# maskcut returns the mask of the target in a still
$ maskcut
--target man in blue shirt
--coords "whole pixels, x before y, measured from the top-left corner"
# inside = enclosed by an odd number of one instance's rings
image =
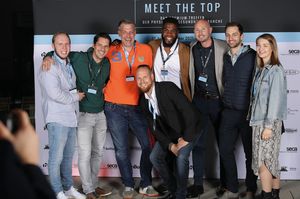
[[[77,91],[76,88],[76,78],[68,57],[70,50],[70,38],[68,34],[63,32],[57,32],[52,39],[52,46],[54,50],[54,54],[53,57],[54,63],[49,71],[41,71],[39,77],[42,93],[42,105],[45,122],[48,132],[49,150],[48,169],[50,182],[53,189],[56,194],[57,199],[64,199],[71,197],[78,199],[83,199],[86,197],[73,188],[72,171],[72,161],[75,147],[77,120],[78,101],[84,98],[85,94]]]

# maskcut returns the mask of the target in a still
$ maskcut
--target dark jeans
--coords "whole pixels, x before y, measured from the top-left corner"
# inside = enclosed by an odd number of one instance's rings
[[[229,109],[223,109],[222,113],[219,136],[219,143],[221,159],[225,170],[226,184],[226,188],[230,191],[235,193],[238,192],[238,179],[236,162],[234,152],[236,141],[240,134],[243,145],[246,161],[246,181],[247,191],[255,192],[257,188],[257,176],[255,176],[251,167],[252,161],[252,130],[249,125],[249,121],[246,121],[247,111],[241,111]]]
[[[129,152],[129,143],[128,138],[129,128],[136,137],[140,145],[142,150],[140,162],[140,172],[141,178],[140,187],[145,187],[151,185],[151,175],[152,165],[149,158],[151,150],[150,145],[149,139],[147,135],[147,122],[143,114],[140,109],[136,106],[126,105],[121,105],[109,103],[106,103],[104,109],[107,120],[108,128],[111,134],[113,143],[115,148],[115,153],[122,180],[124,185],[130,187],[134,187],[134,180],[132,174],[132,167]]]
[[[184,147],[179,150],[178,156],[172,155],[170,151],[166,149],[161,147],[160,143],[157,141],[155,144],[150,156],[150,159],[154,167],[160,174],[164,182],[168,187],[169,191],[178,199],[185,199],[187,192],[187,186],[189,170],[189,159],[190,153],[194,145],[194,142],[191,142]],[[173,164],[169,163],[173,160],[174,160]],[[166,157],[168,157],[168,162],[166,161]],[[171,165],[174,168],[170,168]]]
[[[214,128],[214,130],[217,142],[218,144],[218,138],[219,126],[222,108],[222,104],[220,99],[206,99],[199,96],[193,99],[193,103],[202,114],[202,115],[204,122],[202,123],[206,124],[201,135],[201,136],[198,141],[194,147],[192,151],[193,168],[194,174],[194,184],[197,185],[203,185],[203,179],[205,164],[205,145],[207,141],[207,136],[209,128],[209,123],[211,122]],[[224,170],[222,165],[220,162],[220,179],[222,187],[225,183],[224,176]]]

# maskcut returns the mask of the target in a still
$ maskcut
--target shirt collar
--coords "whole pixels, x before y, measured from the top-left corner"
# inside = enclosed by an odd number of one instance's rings
[[[146,99],[149,100],[156,100],[155,84],[153,81],[152,91],[150,96],[149,97],[147,93],[144,93]]]

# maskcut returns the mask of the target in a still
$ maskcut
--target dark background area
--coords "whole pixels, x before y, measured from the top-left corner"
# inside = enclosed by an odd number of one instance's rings
[[[1,47],[2,49],[0,54],[1,58],[0,71],[0,97],[10,97],[12,103],[17,103],[22,100],[22,97],[27,97],[34,96],[34,77],[33,54],[33,37],[34,33],[33,24],[32,0],[11,0],[6,2],[7,6],[2,8],[0,13],[1,21],[1,29],[0,33],[1,37]]]
[[[11,0],[6,2],[7,6],[2,8],[0,15],[2,20],[0,34],[2,39],[1,46],[2,50],[0,54],[1,58],[0,71],[0,97],[10,97],[12,102],[17,103],[25,96],[34,96],[34,77],[33,54],[33,34],[47,35],[55,33],[57,31],[65,31],[71,34],[92,34],[104,31],[111,33],[116,33],[116,27],[119,20],[123,17],[133,19],[134,17],[133,6],[134,0],[126,1],[114,0],[98,2],[100,0]],[[232,7],[231,20],[241,22],[245,28],[245,32],[300,32],[300,15],[298,11],[300,2],[293,0],[267,0],[263,1],[259,0],[254,0],[250,1],[244,0],[231,0]],[[40,9],[34,10],[32,1]],[[215,29],[215,32],[223,32],[223,29]],[[150,30],[151,33],[160,30]],[[193,30],[183,30],[186,31],[190,32]]]
[[[111,33],[116,33],[119,20],[123,18],[134,20],[134,1],[151,3],[155,2],[164,3],[184,2],[172,0],[168,1],[158,0],[153,0],[149,1],[145,0],[33,0],[34,4],[35,24],[35,34],[44,35],[52,34],[59,30],[67,31],[70,34],[92,34],[105,31]],[[294,0],[218,0],[222,4],[229,4],[231,1],[231,20],[240,22],[245,28],[245,32],[300,32],[300,15],[299,13],[300,1]],[[153,29],[137,29],[138,33],[159,33],[161,29]],[[185,0],[185,2],[198,4],[201,2],[211,2],[205,0],[201,1]],[[189,33],[193,32],[192,27],[179,31]],[[224,32],[224,27],[219,28],[215,28],[215,32]],[[164,16],[168,14],[158,14]],[[141,21],[141,18],[136,19]]]

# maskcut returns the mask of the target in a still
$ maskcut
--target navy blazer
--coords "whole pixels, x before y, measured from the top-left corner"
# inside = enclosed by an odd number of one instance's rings
[[[145,97],[144,93],[141,94],[139,104],[142,110],[146,116],[149,126],[156,139],[160,142],[161,146],[168,149],[170,143],[177,143],[178,138],[183,137],[184,140],[190,142],[192,141],[200,134],[203,122],[202,121],[200,112],[196,108],[186,97],[183,93],[174,83],[170,82],[155,82],[155,90],[157,99],[158,107],[160,115],[156,117],[155,130],[153,128],[153,116],[149,109],[148,101]]]

